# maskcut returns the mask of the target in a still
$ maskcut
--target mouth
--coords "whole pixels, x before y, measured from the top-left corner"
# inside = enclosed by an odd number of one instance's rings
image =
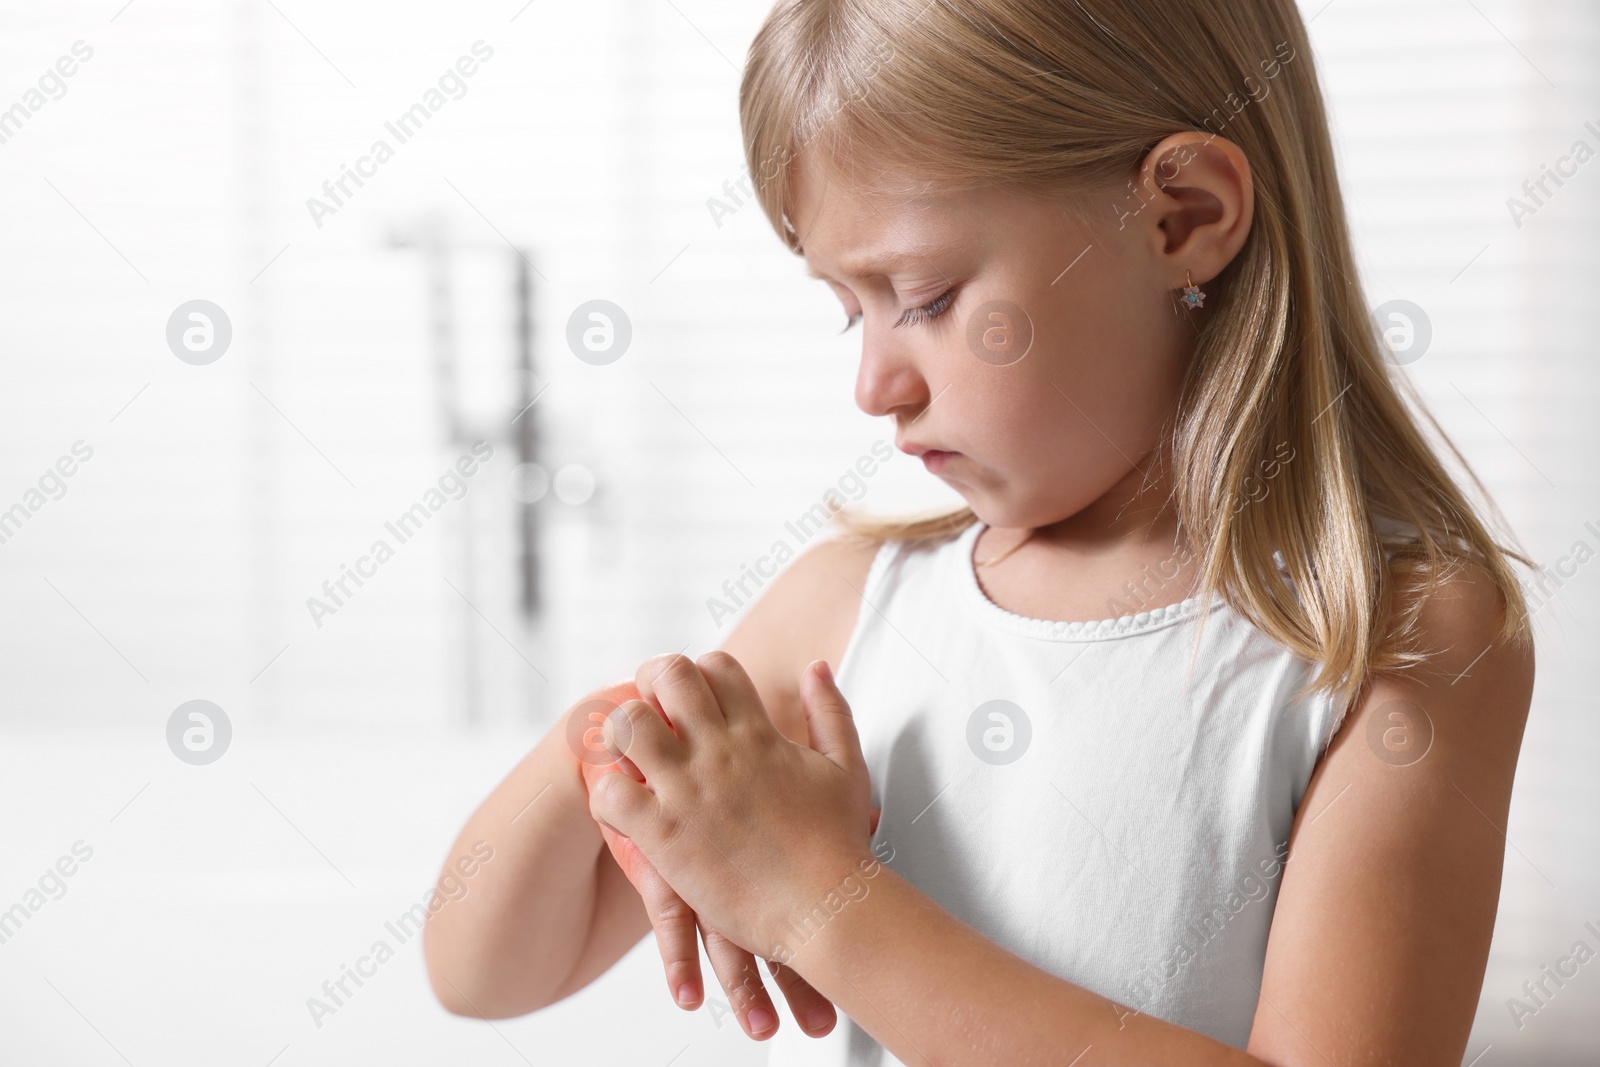
[[[933,448],[929,446],[915,443],[902,443],[896,445],[906,454],[922,459],[925,467],[932,473],[937,473],[952,461],[962,454],[958,452]]]

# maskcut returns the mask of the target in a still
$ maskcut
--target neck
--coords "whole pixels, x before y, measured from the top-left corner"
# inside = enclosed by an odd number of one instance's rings
[[[1178,531],[1177,511],[1170,497],[1170,479],[1153,451],[1095,501],[1066,519],[1036,529],[1030,539],[1080,552],[1101,553],[1131,544],[1175,544]]]

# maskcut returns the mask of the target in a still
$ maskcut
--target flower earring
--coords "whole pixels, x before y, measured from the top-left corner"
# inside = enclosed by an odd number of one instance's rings
[[[1191,272],[1186,269],[1186,279],[1188,283],[1182,292],[1182,300],[1185,307],[1191,309],[1203,307],[1206,294],[1193,284]]]

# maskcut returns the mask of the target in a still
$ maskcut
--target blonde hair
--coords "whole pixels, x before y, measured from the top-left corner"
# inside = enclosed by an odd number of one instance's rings
[[[1250,162],[1257,206],[1251,232],[1235,260],[1208,287],[1207,311],[1161,458],[1171,472],[1176,513],[1202,559],[1199,590],[1216,594],[1270,637],[1318,666],[1310,687],[1352,700],[1375,672],[1413,667],[1434,651],[1419,647],[1417,617],[1435,585],[1469,562],[1479,564],[1505,600],[1501,639],[1529,640],[1529,612],[1510,560],[1531,561],[1493,538],[1422,433],[1407,404],[1415,406],[1483,495],[1482,485],[1400,375],[1390,371],[1358,282],[1324,109],[1304,27],[1293,0],[1070,0],[779,0],[752,43],[739,97],[747,158],[763,211],[792,252],[802,251],[792,223],[792,161],[814,144],[831,163],[898,164],[942,191],[999,185],[1087,191],[1134,177],[1148,153],[1170,134],[1190,130],[1228,137]],[[896,519],[838,515],[849,537],[915,540],[951,537],[977,520],[969,507]],[[1279,468],[1265,496],[1248,502],[1252,476],[1287,446],[1298,459]]]

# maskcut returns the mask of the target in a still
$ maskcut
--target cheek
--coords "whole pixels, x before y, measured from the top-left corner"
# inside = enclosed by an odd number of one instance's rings
[[[1133,293],[1130,286],[1110,284],[1098,278],[1056,305],[1060,313],[1041,330],[1039,359],[1033,371],[1046,397],[1057,402],[1082,438],[1086,432],[1125,466],[1157,444],[1177,402],[1182,383],[1187,349],[1185,335],[1193,330],[1175,314],[1166,293]]]
[[[947,401],[959,409],[960,424],[970,427],[969,440],[988,466],[1020,496],[1072,510],[1085,505],[1112,486],[1159,441],[1177,401],[1182,380],[1181,334],[1165,329],[1147,314],[1129,321],[1094,322],[1090,328],[1069,333],[1047,325],[1025,359],[1009,367],[988,367],[969,357],[969,368],[958,375]]]

